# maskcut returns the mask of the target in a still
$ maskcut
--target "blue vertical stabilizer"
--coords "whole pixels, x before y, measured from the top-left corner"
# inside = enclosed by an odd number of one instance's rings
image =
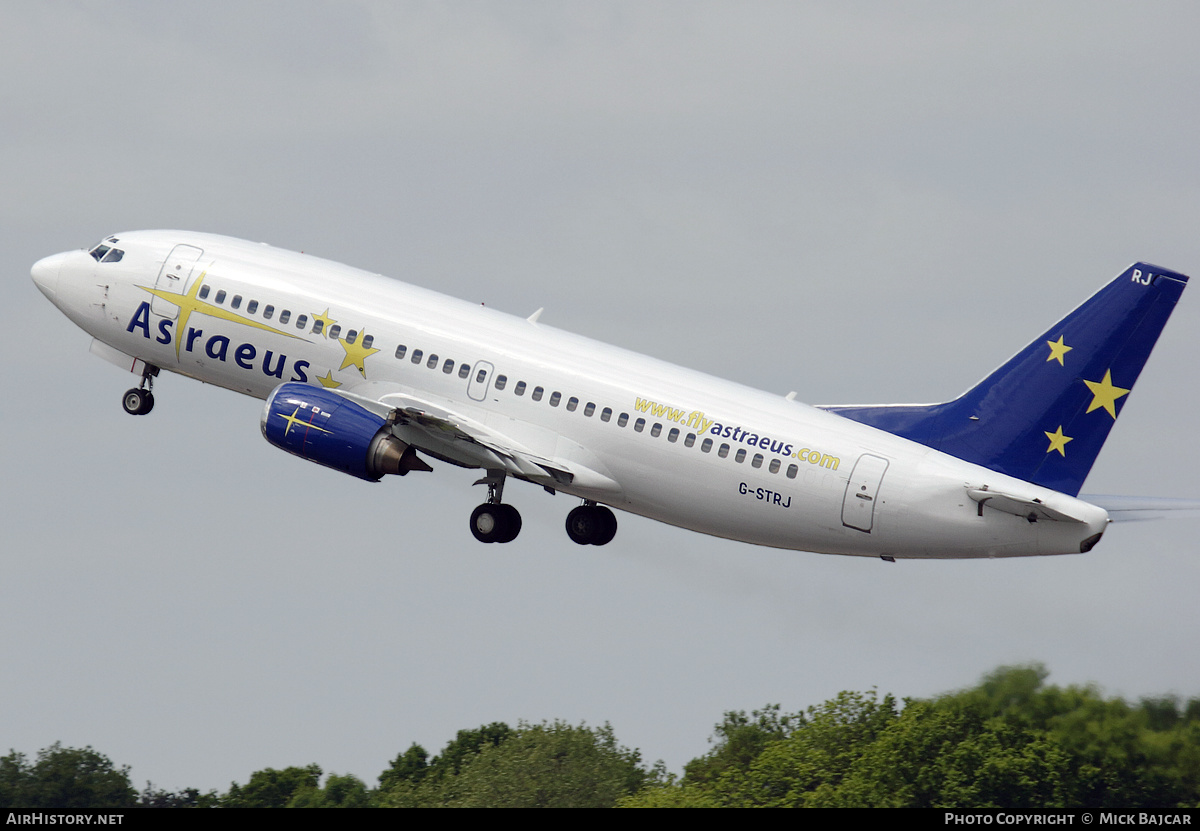
[[[1136,263],[969,391],[951,402],[928,405],[829,406],[822,408],[982,466],[1071,495],[1077,495],[1189,278],[1147,263]]]

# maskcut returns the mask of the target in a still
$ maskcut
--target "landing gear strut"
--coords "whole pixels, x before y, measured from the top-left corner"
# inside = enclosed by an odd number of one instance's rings
[[[153,378],[159,371],[157,367],[147,364],[143,370],[141,380],[138,387],[125,392],[122,399],[122,405],[125,411],[132,415],[144,415],[150,412],[154,405],[154,398],[152,390]]]
[[[598,505],[586,499],[583,504],[573,509],[568,515],[566,522],[567,533],[571,540],[580,545],[605,545],[614,538],[617,528],[616,516],[606,507]]]
[[[488,500],[474,509],[470,519],[471,532],[479,542],[490,543],[508,543],[515,539],[522,527],[521,517],[516,508],[511,505],[501,503],[505,477],[504,470],[488,470],[488,476],[474,484],[488,484]]]

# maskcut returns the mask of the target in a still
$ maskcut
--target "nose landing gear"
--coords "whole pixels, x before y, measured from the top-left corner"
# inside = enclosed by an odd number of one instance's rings
[[[147,364],[144,368],[139,386],[125,392],[122,399],[123,410],[132,415],[144,415],[150,412],[154,405],[154,397],[152,392],[153,378],[159,371],[158,367]]]

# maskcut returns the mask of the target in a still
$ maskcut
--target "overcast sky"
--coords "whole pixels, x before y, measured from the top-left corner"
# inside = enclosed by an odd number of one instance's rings
[[[89,339],[41,296],[28,277],[34,260],[127,229],[176,228],[223,233],[325,256],[524,316],[544,305],[543,322],[812,403],[946,400],[967,388],[1136,259],[1200,274],[1200,66],[1194,56],[1200,13],[1194,3],[297,2],[38,2],[7,2],[0,34],[0,227],[9,314],[7,393],[0,402],[4,542],[0,576],[0,751],[91,745],[163,788],[225,788],[260,768],[313,763],[369,782],[414,740],[435,753],[459,730],[498,720],[611,722],[619,740],[676,770],[701,752],[722,711],[778,703],[797,710],[850,688],[921,697],[969,685],[1000,664],[1043,660],[1056,684],[1095,682],[1111,695],[1200,694],[1197,519],[1115,526],[1089,555],[1049,559],[895,563],[770,550],[685,532],[624,514],[612,545],[580,549],[562,530],[572,499],[516,482],[505,493],[526,519],[520,539],[506,547],[476,544],[466,520],[485,493],[455,467],[369,485],[279,452],[259,435],[260,402],[175,376],[159,379],[153,415],[131,419],[118,404],[134,377],[88,354]],[[1200,297],[1185,293],[1084,491],[1200,498],[1196,414],[1200,400]]]

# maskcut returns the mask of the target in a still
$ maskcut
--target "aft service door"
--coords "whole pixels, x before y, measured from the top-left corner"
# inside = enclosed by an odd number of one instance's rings
[[[468,386],[468,397],[477,401],[483,401],[487,394],[494,368],[491,363],[484,361],[479,361],[473,367]]]
[[[184,294],[194,266],[203,253],[202,249],[189,245],[181,244],[175,246],[164,261],[155,287],[159,290],[177,294]],[[156,295],[151,300],[151,309],[155,314],[172,319],[177,318],[180,307]]]
[[[875,505],[882,479],[888,467],[888,460],[864,453],[857,462],[849,480],[844,498],[842,513],[843,525],[869,533],[872,529]]]

